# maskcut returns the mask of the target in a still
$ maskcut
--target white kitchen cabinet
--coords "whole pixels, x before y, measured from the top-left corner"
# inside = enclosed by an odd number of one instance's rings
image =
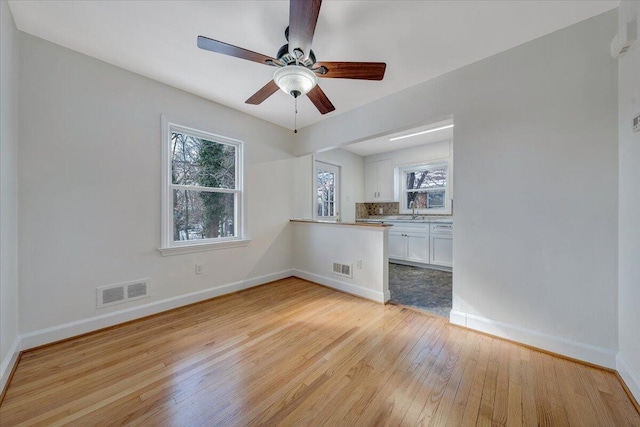
[[[406,241],[403,233],[389,232],[388,247],[388,257],[394,259],[404,259],[406,255]]]
[[[453,228],[453,224],[444,224],[432,223],[430,226],[429,249],[430,256],[429,263],[434,265],[452,267],[452,258]]]
[[[365,202],[392,202],[394,196],[393,187],[394,183],[393,164],[391,159],[369,162],[365,164]]]
[[[399,262],[406,261],[412,263],[417,263],[445,267],[452,267],[452,256],[453,224],[440,222],[434,223],[412,223],[385,221],[395,225],[389,230],[388,249],[388,258]]]
[[[427,224],[422,224],[406,224],[396,225],[389,231],[388,250],[388,255],[390,259],[409,261],[419,263],[429,263],[429,236]]]
[[[429,263],[429,236],[425,233],[406,233],[407,245],[407,251],[406,260],[414,262],[425,263]]]

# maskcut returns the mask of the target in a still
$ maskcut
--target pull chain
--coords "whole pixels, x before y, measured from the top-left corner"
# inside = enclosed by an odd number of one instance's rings
[[[294,133],[297,133],[297,112],[298,114],[297,105],[297,97],[295,97],[294,100],[295,109],[294,118]]]
[[[294,104],[295,108],[294,117],[294,134],[297,134],[297,112],[298,114],[297,105],[297,101],[298,95],[301,93],[296,91],[296,93],[292,93],[294,97]],[[294,49],[295,55],[295,65],[299,67],[299,56],[298,52]]]

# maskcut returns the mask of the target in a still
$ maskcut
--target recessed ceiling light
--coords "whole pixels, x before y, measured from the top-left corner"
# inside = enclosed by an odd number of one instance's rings
[[[435,132],[441,130],[452,128],[455,125],[451,124],[444,126],[435,128],[410,134],[394,137],[389,139],[389,141],[394,141],[402,139],[420,135]]]

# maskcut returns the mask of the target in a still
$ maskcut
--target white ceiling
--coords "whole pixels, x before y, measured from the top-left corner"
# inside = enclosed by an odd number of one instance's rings
[[[257,107],[243,102],[272,78],[275,68],[198,49],[196,45],[197,36],[202,35],[271,56],[285,43],[283,32],[288,23],[288,1],[80,1],[9,1],[17,26],[20,30],[290,129],[294,123],[294,99],[280,90]],[[382,82],[329,79],[321,79],[320,85],[336,107],[336,111],[322,116],[307,99],[299,99],[297,123],[300,128],[355,108],[616,7],[620,1],[359,1],[325,0],[322,5],[312,47],[319,61],[378,61],[387,63],[386,75]]]
[[[390,138],[418,133],[429,130],[436,129],[453,124],[452,120],[448,120],[426,125],[400,132],[387,135],[372,139],[351,144],[341,148],[364,157],[371,155],[383,153],[435,143],[445,141],[453,141],[453,128],[442,129],[392,141],[390,141]]]

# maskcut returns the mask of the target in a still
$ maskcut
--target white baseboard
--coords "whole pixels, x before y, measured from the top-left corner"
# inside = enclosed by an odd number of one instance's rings
[[[458,311],[452,309],[450,312],[450,318],[449,316],[450,323],[466,327],[466,313]]]
[[[18,335],[14,340],[10,349],[8,353],[5,357],[0,364],[0,392],[4,389],[8,381],[12,371],[17,361],[20,351],[20,338]]]
[[[616,352],[610,349],[579,342],[506,323],[463,312],[452,310],[450,314],[450,323],[458,325],[541,349],[611,369],[616,369]]]
[[[20,349],[24,350],[119,324],[125,322],[176,308],[193,303],[267,283],[292,276],[294,270],[285,270],[279,272],[235,282],[165,299],[112,312],[97,316],[47,328],[31,332],[21,335]]]
[[[293,269],[293,275],[297,277],[329,287],[347,293],[361,297],[375,302],[384,303],[389,300],[389,292],[376,291],[369,289],[350,283],[324,276],[297,269]]]
[[[619,352],[616,356],[616,370],[620,375],[633,396],[635,397],[636,402],[640,403],[640,373],[634,373],[632,369],[626,361]]]

